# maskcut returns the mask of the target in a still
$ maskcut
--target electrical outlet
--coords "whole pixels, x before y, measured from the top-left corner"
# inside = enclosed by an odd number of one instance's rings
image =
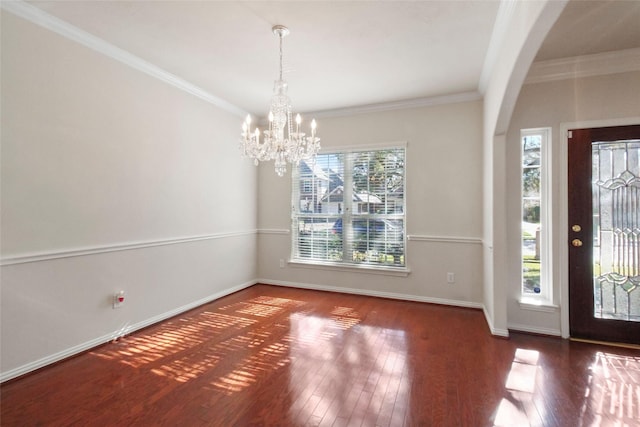
[[[451,284],[455,283],[455,274],[452,272],[448,272],[447,275],[447,283]]]
[[[280,268],[284,268],[285,266],[285,261],[284,259],[280,259],[279,262],[279,264]]]
[[[125,301],[125,292],[123,291],[118,291],[114,294],[113,299],[113,307],[114,309],[119,308],[123,306]]]

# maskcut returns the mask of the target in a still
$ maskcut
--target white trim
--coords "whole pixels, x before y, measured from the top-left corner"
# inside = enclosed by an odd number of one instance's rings
[[[282,281],[277,281],[266,279],[258,279],[257,283],[261,283],[270,285],[333,292],[393,299],[405,301],[411,301],[467,308],[480,309],[482,310],[489,329],[492,335],[509,338],[509,331],[506,329],[495,329],[492,324],[486,308],[482,303],[476,302],[427,297],[378,291],[330,286],[314,284]]]
[[[483,64],[478,86],[481,94],[485,93],[491,76],[493,71],[498,54],[503,44],[505,35],[509,26],[517,0],[501,0],[499,5],[490,40]]]
[[[49,14],[37,7],[20,0],[0,1],[1,8],[33,23],[54,32],[135,69],[158,79],[237,116],[244,118],[248,113],[243,109],[223,99],[218,97],[191,83],[104,40]],[[305,115],[312,115],[317,118],[336,117],[397,110],[468,102],[482,100],[482,95],[476,91],[462,93],[364,105],[318,111],[304,112]],[[259,118],[258,123],[264,122],[265,118]]]
[[[262,234],[281,235],[286,235],[290,234],[290,230],[288,229],[258,229],[258,234]]]
[[[339,270],[363,273],[402,277],[407,277],[411,272],[408,267],[389,267],[382,265],[365,264],[335,263],[316,261],[290,260],[286,263],[292,267],[301,268],[327,270]]]
[[[251,235],[256,233],[255,229],[248,231],[243,231],[211,234],[159,240],[116,244],[54,251],[36,253],[7,257],[0,259],[0,266],[4,266],[43,261],[57,259],[91,255],[112,252],[129,250],[160,246],[179,244],[198,241],[219,239]]]
[[[9,380],[75,355],[134,332],[208,303],[256,284],[257,282],[253,280],[236,286],[229,288],[193,302],[131,325],[126,326],[110,333],[69,348],[10,370],[0,374],[0,383]]]
[[[560,249],[558,267],[558,276],[560,280],[561,336],[564,338],[570,338],[569,309],[569,289],[568,266],[568,181],[567,173],[568,171],[568,133],[569,129],[579,129],[631,125],[640,123],[640,116],[635,117],[573,122],[564,122],[560,123],[559,136],[561,143],[559,154],[559,177],[557,181],[558,194],[560,207],[559,218],[559,224],[557,236]]]
[[[492,317],[489,314],[486,308],[483,304],[482,308],[487,324],[492,334],[492,335],[497,336],[508,338],[509,337],[509,333],[508,329],[501,329],[495,328],[492,321]]]
[[[553,313],[558,310],[558,305],[553,304],[548,301],[541,298],[528,297],[521,297],[518,301],[520,308],[524,310]]]
[[[0,1],[1,8],[33,23],[56,33],[104,55],[127,65],[139,71],[158,79],[239,117],[245,117],[248,113],[243,109],[223,99],[216,96],[193,84],[163,69],[105,41],[41,10],[37,7],[20,0]]]
[[[348,116],[363,114],[383,112],[406,109],[410,109],[452,104],[459,103],[478,101],[482,99],[482,95],[476,91],[458,93],[439,96],[427,97],[398,101],[372,104],[310,112],[305,112],[304,115],[319,118],[324,118]]]
[[[568,248],[566,243],[568,238],[568,179],[567,175],[568,171],[568,131],[569,125],[560,123],[559,139],[561,142],[559,149],[559,157],[558,161],[559,167],[559,171],[556,188],[558,192],[559,210],[559,220],[557,237],[560,243],[559,247],[557,267],[560,287],[560,305],[561,311],[560,315],[561,331],[562,338],[569,338],[570,334],[569,311],[568,272]]]
[[[278,281],[266,279],[260,279],[256,282],[276,286],[306,289],[358,295],[385,298],[398,300],[419,302],[468,308],[482,309],[483,305],[478,302],[445,299],[412,295],[362,289],[348,288],[315,284],[283,281]]]
[[[408,277],[410,270],[405,266],[397,266],[362,263],[355,263],[346,259],[342,261],[313,260],[298,256],[300,240],[297,235],[297,219],[306,214],[299,212],[300,186],[298,182],[300,178],[299,168],[294,168],[292,175],[292,229],[291,252],[289,264],[294,267],[324,269],[338,269],[355,271],[363,273],[368,273]],[[353,153],[374,152],[385,150],[401,150],[406,160],[407,141],[396,141],[387,143],[366,144],[353,146],[344,146],[333,149],[329,148],[323,155],[332,155],[336,153],[344,153],[344,157],[341,161],[343,168],[344,180],[343,184],[344,190],[343,199],[344,211],[340,214],[330,214],[337,218],[341,218],[345,227],[343,231],[345,236],[352,236],[351,223],[353,206],[351,206],[353,185]],[[383,215],[376,214],[364,215],[365,218],[385,217],[403,219],[403,235],[406,235],[406,198],[402,199],[403,213]],[[351,239],[344,237],[343,242],[343,254],[349,254],[353,251]],[[406,175],[406,162],[403,177],[403,185],[405,185]],[[406,240],[404,256],[407,260]]]
[[[532,64],[524,84],[531,84],[561,80],[587,77],[620,73],[640,70],[640,48],[633,48],[624,50],[614,51],[582,56],[535,62]]]
[[[537,296],[537,300],[554,302],[553,277],[553,235],[552,212],[554,196],[553,185],[553,160],[552,155],[553,149],[552,130],[550,127],[536,128],[520,129],[520,218],[523,218],[523,202],[522,191],[523,183],[522,179],[523,173],[522,159],[524,154],[523,138],[527,136],[541,135],[540,158],[540,179],[541,183],[540,190],[540,263],[541,267],[540,284],[540,292]],[[521,297],[526,295],[522,292],[522,285],[524,282],[523,267],[522,242],[520,239],[520,289]],[[523,229],[521,227],[517,235],[522,236]]]
[[[470,244],[474,244],[483,245],[483,239],[474,237],[442,236],[418,235],[412,235],[414,234],[406,236],[408,241],[424,242],[443,243],[451,243]]]
[[[561,337],[561,332],[557,329],[536,327],[532,327],[529,325],[517,324],[513,323],[509,323],[507,328],[511,331],[525,332],[530,333]]]

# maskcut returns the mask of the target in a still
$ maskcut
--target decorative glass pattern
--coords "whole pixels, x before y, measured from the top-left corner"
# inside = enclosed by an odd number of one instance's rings
[[[594,314],[596,318],[640,321],[640,140],[592,143],[592,185],[594,234],[593,239],[594,255]]]

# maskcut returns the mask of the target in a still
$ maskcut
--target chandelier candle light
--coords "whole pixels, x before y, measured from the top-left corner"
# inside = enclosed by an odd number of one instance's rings
[[[302,119],[298,113],[295,118],[295,132],[293,127],[291,102],[287,92],[288,85],[283,79],[282,72],[283,57],[282,42],[284,37],[289,34],[289,29],[281,25],[277,25],[272,28],[273,33],[279,37],[280,53],[280,60],[279,79],[275,81],[270,110],[268,116],[269,128],[263,132],[263,142],[260,142],[260,131],[257,127],[253,132],[251,128],[251,118],[249,114],[242,126],[240,147],[244,156],[253,158],[256,166],[262,161],[275,160],[275,170],[279,177],[286,173],[286,163],[299,164],[300,160],[312,160],[320,149],[320,140],[316,135],[316,121],[312,120],[310,137],[300,130]]]

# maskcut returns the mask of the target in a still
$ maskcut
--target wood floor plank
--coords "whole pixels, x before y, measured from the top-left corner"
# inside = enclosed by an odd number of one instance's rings
[[[508,340],[492,338],[480,310],[262,285],[256,285],[118,340],[0,386],[0,419],[3,426],[132,425],[247,426],[470,426],[525,425],[549,427],[576,425],[640,425],[640,351],[515,333]]]

